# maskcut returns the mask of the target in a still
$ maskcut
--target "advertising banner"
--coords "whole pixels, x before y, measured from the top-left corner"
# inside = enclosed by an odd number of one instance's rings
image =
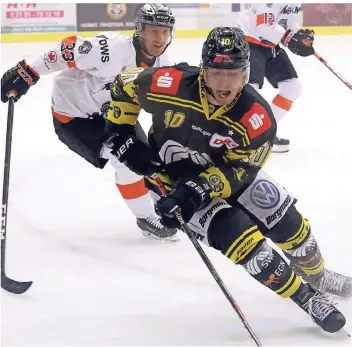
[[[332,3],[318,3],[316,4],[303,4],[303,25],[306,26],[352,26],[352,4]]]
[[[36,32],[51,32],[76,31],[76,4],[54,3],[6,3],[1,5],[1,33],[23,33],[27,32],[31,33]]]
[[[121,30],[133,30],[135,27],[135,21],[136,15],[140,7],[142,7],[144,3],[111,3],[107,4],[101,3],[77,3],[77,31],[98,31]]]

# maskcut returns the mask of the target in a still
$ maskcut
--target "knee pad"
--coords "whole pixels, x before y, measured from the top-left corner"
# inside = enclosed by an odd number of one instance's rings
[[[274,233],[271,238],[284,252],[291,262],[291,264],[296,266],[306,274],[311,275],[316,275],[321,274],[324,269],[324,261],[316,241],[312,234],[309,222],[298,212],[294,206],[292,206],[289,211],[287,218],[282,220],[283,224],[278,224],[275,228]]]
[[[303,242],[307,240],[309,236],[311,231],[309,222],[298,212],[294,205],[291,205],[283,217],[270,231],[267,235],[275,244],[283,250],[287,250],[299,247]]]
[[[282,97],[291,101],[294,102],[300,98],[302,92],[302,88],[301,84],[297,78],[294,78],[289,80],[283,81],[278,83],[279,93]]]
[[[259,227],[255,225],[250,227],[238,236],[234,242],[229,246],[225,252],[225,256],[229,258],[236,264],[242,264],[246,262],[251,258],[253,253],[260,245],[265,239],[263,235],[258,228]]]

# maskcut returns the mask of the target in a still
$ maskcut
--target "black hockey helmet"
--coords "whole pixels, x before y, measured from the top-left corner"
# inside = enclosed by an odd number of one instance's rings
[[[136,30],[137,34],[143,30],[145,25],[151,25],[168,27],[173,31],[175,23],[175,18],[170,9],[166,6],[162,4],[144,4],[139,10],[137,14],[135,22]]]
[[[133,36],[133,41],[136,48],[140,48],[144,51],[149,54],[146,47],[145,43],[140,39],[140,35],[143,31],[146,25],[152,25],[157,26],[166,27],[170,29],[170,33],[169,40],[167,44],[160,55],[164,53],[167,48],[171,43],[174,33],[175,18],[172,13],[170,9],[166,6],[161,4],[144,4],[139,10],[136,17],[135,24],[136,30]]]
[[[241,29],[237,27],[216,27],[209,33],[207,38],[203,45],[202,52],[202,62],[201,64],[203,68],[226,69],[244,69],[244,71],[248,69],[248,76],[250,63],[249,62],[250,53],[249,46]]]

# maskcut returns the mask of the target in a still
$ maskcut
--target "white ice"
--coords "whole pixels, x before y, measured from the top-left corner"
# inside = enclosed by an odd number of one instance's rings
[[[144,239],[114,186],[113,169],[98,170],[92,167],[58,141],[53,129],[50,103],[52,76],[45,76],[16,104],[13,137],[8,225],[7,274],[17,280],[33,280],[34,284],[26,294],[17,296],[2,291],[2,345],[7,346],[38,346],[203,345],[254,345],[236,314],[226,300],[186,236],[182,235],[179,244],[164,244]],[[302,58],[290,54],[304,86],[304,94],[280,124],[279,135],[291,139],[291,151],[285,155],[273,154],[265,169],[298,198],[297,207],[309,220],[329,267],[352,276],[352,243],[351,210],[352,204],[351,165],[352,161],[351,144],[352,132],[351,91],[314,57]],[[284,300],[251,278],[245,271],[206,246],[206,251],[253,328],[264,345],[348,346],[352,339],[322,333],[306,314],[289,300]],[[316,50],[341,74],[352,81],[352,36],[326,36],[316,38]],[[29,59],[53,44],[2,44],[1,74],[24,57]],[[202,40],[175,40],[170,49],[177,59],[198,65]],[[7,106],[1,103],[0,152],[4,152]],[[345,300],[338,305],[348,320],[352,319],[352,303]],[[263,93],[270,102],[276,91],[267,84]],[[144,127],[151,123],[145,114],[142,118]],[[350,321],[346,327],[352,330]]]

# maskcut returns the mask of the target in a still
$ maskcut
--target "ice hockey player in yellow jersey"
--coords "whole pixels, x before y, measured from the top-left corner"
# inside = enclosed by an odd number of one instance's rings
[[[108,112],[106,132],[111,136],[105,144],[117,158],[135,172],[141,175],[150,176],[156,171],[170,193],[165,197],[158,197],[159,191],[152,179],[147,180],[149,185],[155,192],[157,212],[161,215],[161,223],[171,228],[179,227],[178,221],[173,212],[178,205],[184,219],[199,240],[222,253],[236,264],[241,265],[256,280],[283,298],[289,298],[312,317],[313,321],[326,331],[333,333],[345,326],[345,317],[329,300],[325,293],[332,293],[344,297],[351,297],[351,279],[325,268],[324,261],[307,219],[302,216],[295,207],[296,199],[283,187],[261,170],[270,154],[276,132],[276,122],[270,107],[255,89],[248,84],[249,68],[249,48],[242,31],[238,28],[220,27],[212,30],[203,45],[201,67],[190,66],[184,63],[171,67],[135,69],[118,75],[112,86],[112,101]],[[148,144],[138,140],[135,134],[135,127],[141,108],[153,115]],[[285,254],[291,261],[291,265],[268,243],[265,238],[270,238]],[[304,283],[300,274],[309,282]]]

